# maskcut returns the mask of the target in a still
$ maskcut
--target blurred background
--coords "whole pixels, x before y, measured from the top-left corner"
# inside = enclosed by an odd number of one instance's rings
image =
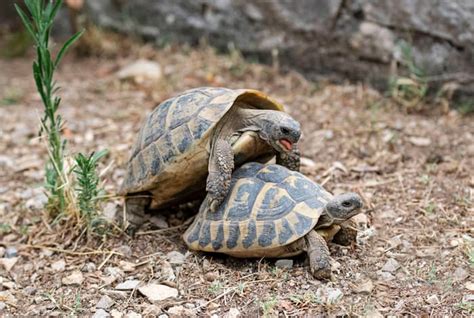
[[[393,93],[409,104],[429,95],[445,96],[454,102],[454,106],[468,111],[473,107],[474,81],[474,2],[470,0],[446,1],[416,0],[388,1],[360,0],[268,0],[264,1],[224,0],[162,0],[158,1],[148,0],[67,0],[54,31],[56,36],[66,36],[77,30],[84,28],[89,29],[78,49],[79,53],[105,55],[124,50],[120,43],[121,37],[102,34],[103,29],[134,37],[160,47],[179,43],[194,46],[205,43],[225,54],[236,50],[249,60],[278,66],[283,70],[297,70],[309,80],[339,82],[349,81],[368,83],[377,89]],[[0,18],[3,34],[7,36],[7,43],[2,43],[2,55],[12,57],[22,55],[29,46],[27,34],[22,30],[12,6],[13,0],[8,0],[0,2]]]

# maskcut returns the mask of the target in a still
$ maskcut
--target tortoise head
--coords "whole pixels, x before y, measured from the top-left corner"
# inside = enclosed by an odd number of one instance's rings
[[[326,204],[325,209],[326,214],[332,221],[332,223],[339,224],[352,217],[353,216],[358,214],[363,206],[363,202],[358,194],[349,192],[335,196],[333,199]]]
[[[289,115],[283,112],[266,110],[259,118],[259,123],[256,124],[260,127],[258,133],[260,138],[264,140],[277,151],[281,153],[287,153],[292,150],[293,144],[297,143],[301,135],[301,128],[299,123]]]

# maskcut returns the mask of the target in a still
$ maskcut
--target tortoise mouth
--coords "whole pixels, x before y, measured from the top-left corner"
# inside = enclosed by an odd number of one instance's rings
[[[283,149],[284,150],[287,152],[289,152],[291,151],[293,146],[292,142],[287,139],[283,138],[278,141],[278,142]]]

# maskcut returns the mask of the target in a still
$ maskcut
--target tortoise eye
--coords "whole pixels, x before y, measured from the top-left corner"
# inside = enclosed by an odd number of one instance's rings
[[[291,132],[290,131],[288,128],[284,127],[280,127],[280,131],[284,134],[287,135]]]
[[[352,206],[352,203],[349,201],[344,201],[343,203],[342,201],[342,206],[348,208]]]

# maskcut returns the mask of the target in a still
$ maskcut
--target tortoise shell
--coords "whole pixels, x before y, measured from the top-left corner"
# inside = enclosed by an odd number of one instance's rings
[[[207,199],[202,204],[198,215],[191,226],[187,230],[183,236],[184,240],[190,249],[211,252],[219,252],[237,256],[241,253],[247,256],[268,254],[258,254],[258,251],[264,251],[290,244],[304,236],[315,227],[327,203],[333,196],[321,187],[302,174],[274,164],[267,165],[251,162],[243,165],[233,173],[230,191],[224,202],[215,213],[208,210]]]
[[[127,171],[118,194],[122,195],[151,191],[157,206],[176,200],[199,188],[204,187],[209,156],[210,138],[213,129],[219,121],[235,103],[244,103],[250,107],[283,111],[283,107],[259,91],[246,89],[235,89],[203,87],[186,91],[179,95],[163,102],[146,117],[133,148],[132,153],[127,165]]]

